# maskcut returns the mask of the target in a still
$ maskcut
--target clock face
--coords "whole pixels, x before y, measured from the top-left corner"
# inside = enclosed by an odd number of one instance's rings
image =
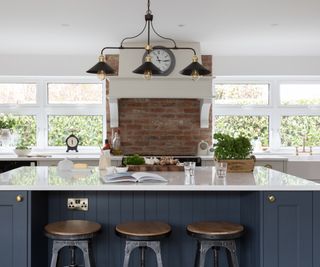
[[[157,75],[161,75],[165,75],[163,76],[170,74],[174,68],[175,64],[175,57],[171,50],[164,48],[158,47],[154,47],[152,51],[150,53],[152,63],[159,68],[162,72],[163,73]]]
[[[75,137],[74,136],[70,136],[67,140],[67,145],[70,147],[76,147],[78,144],[78,139]]]

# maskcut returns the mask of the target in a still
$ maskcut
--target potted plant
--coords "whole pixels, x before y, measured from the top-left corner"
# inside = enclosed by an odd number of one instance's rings
[[[30,153],[32,149],[29,146],[22,142],[20,142],[20,144],[19,142],[14,150],[14,153],[18,156],[24,157],[22,156],[28,156]]]
[[[14,117],[11,115],[5,114],[1,114],[0,117],[0,137],[3,144],[10,144],[12,135],[11,137],[13,127],[16,125],[16,121]]]
[[[255,158],[252,154],[253,149],[249,138],[241,136],[235,138],[229,135],[220,133],[216,133],[214,136],[215,141],[214,148],[214,152],[215,160],[222,162],[228,162],[227,172],[252,172],[254,168]]]

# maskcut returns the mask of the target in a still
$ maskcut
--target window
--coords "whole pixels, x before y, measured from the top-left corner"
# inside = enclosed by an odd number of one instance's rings
[[[216,96],[213,111],[215,120],[214,129],[215,132],[221,132],[236,136],[241,134],[250,138],[260,137],[263,147],[269,147],[270,150],[291,151],[295,149],[295,146],[302,146],[305,140],[305,146],[313,146],[315,150],[320,149],[320,77],[309,77],[253,77],[217,77],[214,86]]]
[[[319,132],[320,128],[320,116],[283,116],[281,119],[281,146],[302,146],[304,137],[305,139],[305,146],[320,146],[320,136]]]
[[[237,84],[215,84],[215,93],[216,97],[215,102],[216,104],[231,105],[267,105],[269,101],[269,84]]]
[[[100,146],[103,142],[103,116],[76,116],[48,116],[48,130],[49,128],[48,137],[48,146],[65,146],[65,140],[67,136],[71,133],[75,133],[79,138],[79,146]]]
[[[1,142],[2,145],[10,144],[14,146],[18,143],[22,142],[26,145],[40,148],[58,148],[65,147],[65,140],[72,132],[79,138],[81,147],[98,147],[102,145],[106,132],[105,95],[104,84],[93,79],[84,77],[74,78],[8,78],[0,77],[0,113],[11,114],[15,120],[15,124],[10,142]]]
[[[20,83],[22,84],[16,83],[0,83],[0,105],[3,104],[36,104],[36,84]]]
[[[269,146],[269,127],[268,116],[216,116],[215,121],[215,126],[216,132],[220,132],[226,134],[236,137],[237,136],[244,136],[253,139],[259,137],[261,141],[262,145],[266,147]]]
[[[281,105],[320,105],[320,83],[318,84],[281,84],[280,87],[280,101]]]
[[[70,84],[48,83],[48,103],[51,104],[102,104],[102,95],[101,84]]]

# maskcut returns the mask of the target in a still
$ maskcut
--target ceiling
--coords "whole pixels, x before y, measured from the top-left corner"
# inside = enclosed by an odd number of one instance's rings
[[[320,0],[314,0],[169,0],[151,0],[151,9],[154,15],[154,25],[160,34],[182,41],[192,41],[201,42],[202,54],[225,55],[231,56],[240,55],[270,55],[277,56],[320,55]],[[121,39],[127,36],[134,35],[142,29],[147,0],[8,0],[2,0],[0,14],[0,54],[98,54],[103,46],[110,45],[118,46]]]

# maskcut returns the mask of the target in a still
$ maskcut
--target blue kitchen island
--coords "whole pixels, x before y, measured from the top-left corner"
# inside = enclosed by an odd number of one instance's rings
[[[114,226],[121,222],[135,220],[161,220],[169,223],[172,227],[172,235],[162,243],[162,250],[164,266],[177,267],[193,266],[196,248],[195,240],[188,236],[185,229],[187,224],[201,220],[223,220],[244,224],[246,232],[237,245],[241,267],[316,267],[320,266],[320,185],[307,180],[262,167],[256,167],[253,173],[229,173],[226,179],[217,179],[213,167],[200,167],[196,169],[195,184],[184,185],[184,172],[164,172],[160,173],[168,179],[168,183],[135,183],[103,184],[99,178],[106,174],[95,168],[78,171],[60,172],[54,167],[22,167],[5,173],[0,174],[0,267],[41,267],[48,266],[51,255],[51,243],[43,236],[43,226],[50,222],[68,219],[84,219],[99,222],[104,228],[94,241],[94,251],[97,267],[121,267],[124,251],[124,241],[114,234]],[[86,212],[69,210],[67,206],[67,198],[88,198],[89,208]],[[151,253],[147,258],[147,266],[155,266],[155,258]],[[138,266],[138,252],[133,257],[131,266]],[[221,267],[228,266],[222,252]],[[209,252],[206,266],[212,266]]]

